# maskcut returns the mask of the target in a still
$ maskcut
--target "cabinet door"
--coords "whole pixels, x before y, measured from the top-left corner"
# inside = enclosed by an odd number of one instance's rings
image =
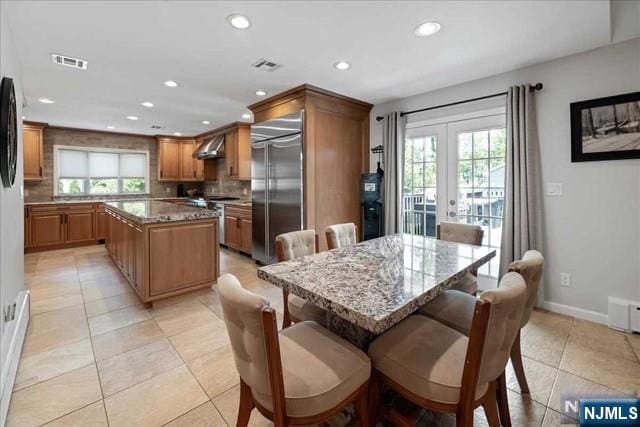
[[[252,247],[252,220],[242,219],[240,221],[240,249],[245,252],[251,253]]]
[[[225,158],[224,158],[226,174],[229,177],[233,178],[238,176],[238,131],[233,131],[225,134]]]
[[[69,243],[95,240],[94,234],[95,220],[95,213],[92,211],[86,211],[84,212],[70,212],[66,214],[65,222],[66,224],[66,232],[65,241]]]
[[[173,140],[160,140],[158,148],[159,155],[159,159],[158,163],[159,167],[159,180],[181,180],[181,145],[179,141]]]
[[[23,126],[23,149],[24,171],[24,180],[26,181],[43,179],[43,143],[42,139],[43,137],[42,128],[30,126]]]
[[[44,213],[31,216],[31,240],[32,246],[39,246],[60,244],[64,243],[63,221],[65,216],[64,213],[56,212],[49,213]]]
[[[225,235],[225,244],[229,247],[233,248],[238,249],[240,245],[240,232],[239,219],[236,217],[225,215],[224,218],[225,224],[224,222],[225,227],[224,231]]]
[[[204,161],[205,160],[202,160],[194,159],[196,164],[196,180],[203,181],[205,180]]]
[[[99,211],[96,214],[96,240],[102,240],[107,238],[107,213]]]
[[[24,208],[24,246],[27,247],[31,246],[31,227],[30,229],[31,222],[29,212],[29,208]]]
[[[129,223],[127,225],[127,239],[128,255],[126,267],[127,275],[132,283],[135,283],[135,258],[136,254],[135,241],[135,228],[133,224]]]
[[[195,149],[195,141],[181,141],[181,178],[184,180],[195,180],[197,175],[196,166],[196,160],[191,156]]]
[[[119,226],[119,241],[120,257],[119,262],[123,271],[127,276],[128,269],[129,248],[128,235],[128,226],[127,222],[121,219]]]
[[[135,270],[133,283],[139,295],[143,296],[144,270],[144,257],[143,234],[143,230],[139,228],[135,227],[134,232],[135,261]]]

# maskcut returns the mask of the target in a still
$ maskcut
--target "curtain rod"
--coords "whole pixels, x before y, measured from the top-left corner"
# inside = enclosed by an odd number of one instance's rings
[[[508,92],[502,92],[498,93],[469,99],[446,104],[414,110],[406,112],[401,112],[400,115],[401,117],[412,114],[416,113],[421,112],[448,107],[471,102],[507,95]],[[531,92],[542,90],[543,86],[543,83],[537,83],[529,88]],[[379,122],[385,118],[382,116],[377,116],[375,120]]]

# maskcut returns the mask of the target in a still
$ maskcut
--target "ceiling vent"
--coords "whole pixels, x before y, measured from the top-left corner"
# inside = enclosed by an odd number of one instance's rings
[[[162,126],[158,125],[153,125],[149,127],[152,129],[162,129]]]
[[[264,58],[259,60],[252,64],[252,66],[258,69],[265,71],[274,71],[282,66],[281,65],[270,60]]]
[[[88,61],[81,59],[74,58],[58,54],[51,54],[52,61],[56,64],[70,67],[78,69],[86,70],[88,65]]]

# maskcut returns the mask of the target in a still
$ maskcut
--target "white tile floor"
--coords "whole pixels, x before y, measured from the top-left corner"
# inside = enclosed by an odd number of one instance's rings
[[[32,297],[32,313],[8,417],[8,426],[71,425],[86,426],[161,426],[214,426],[235,425],[239,387],[220,307],[215,292],[207,289],[161,301],[151,309],[144,309],[111,261],[102,245],[25,255],[26,282]],[[524,362],[531,389],[531,395],[521,395],[513,373],[509,367],[510,405],[513,425],[559,425],[560,396],[564,390],[590,390],[635,393],[640,389],[640,336],[620,333],[599,325],[545,312],[534,312],[531,322],[523,331]],[[255,276],[256,267],[249,257],[221,250],[221,271],[234,273],[246,287],[267,296],[278,311],[282,310],[281,292]],[[455,425],[453,417],[424,413],[419,425]],[[270,424],[255,410],[250,421],[253,426]],[[480,409],[476,414],[476,424],[487,424]]]

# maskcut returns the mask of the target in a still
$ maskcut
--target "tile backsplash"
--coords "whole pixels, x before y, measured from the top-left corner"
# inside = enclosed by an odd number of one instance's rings
[[[205,181],[203,189],[205,196],[218,195],[234,196],[238,197],[247,198],[251,198],[251,185],[250,181],[241,181],[224,179],[223,177],[218,177],[218,180],[214,181]]]

